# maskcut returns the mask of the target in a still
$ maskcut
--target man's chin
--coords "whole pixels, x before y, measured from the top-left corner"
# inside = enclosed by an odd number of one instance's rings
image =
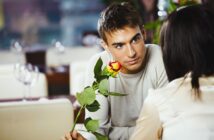
[[[126,72],[124,73],[130,74],[139,73],[137,72],[141,71],[141,66],[136,64],[134,65],[130,65],[126,67]],[[122,70],[121,72],[123,72]]]

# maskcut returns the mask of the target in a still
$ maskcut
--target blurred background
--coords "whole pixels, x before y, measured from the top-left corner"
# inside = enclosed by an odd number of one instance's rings
[[[170,12],[181,6],[198,3],[207,3],[207,5],[212,11],[214,8],[214,0],[0,0],[0,124],[4,124],[0,126],[0,139],[15,140],[28,140],[57,139],[70,129],[73,120],[80,108],[79,107],[75,97],[77,92],[81,92],[84,88],[84,84],[86,77],[85,72],[87,68],[88,60],[95,54],[103,50],[99,44],[99,36],[97,30],[97,21],[102,10],[113,2],[118,2],[127,1],[132,2],[142,17],[147,36],[146,43],[158,43],[159,30],[164,20]],[[81,124],[84,119],[84,111],[78,121]],[[45,128],[49,128],[49,124],[54,124],[51,130]],[[66,98],[62,100],[56,100],[59,98]],[[43,107],[40,105],[46,105]],[[25,106],[27,109],[21,106]]]
[[[82,89],[84,84],[84,72],[86,68],[87,62],[90,58],[92,56],[98,52],[103,51],[99,44],[99,36],[97,30],[97,21],[101,11],[113,2],[122,2],[127,1],[132,3],[140,13],[146,30],[147,37],[145,41],[147,43],[158,43],[158,36],[159,30],[163,22],[167,15],[178,7],[185,5],[210,1],[212,3],[213,0],[0,0],[0,64],[8,64],[13,65],[17,63],[29,63],[38,66],[39,72],[43,73],[47,79],[48,85],[48,95],[69,94],[74,94]]]
[[[19,41],[23,47],[30,47],[41,46],[47,48],[52,46],[56,41],[60,41],[64,46],[72,47],[83,46],[91,46],[95,44],[95,40],[96,36],[98,36],[96,28],[99,14],[106,6],[113,2],[118,1],[120,2],[125,0],[57,0],[0,0],[0,49],[9,49],[14,41]],[[171,1],[178,4],[189,0],[126,0],[132,2],[136,7],[139,11],[145,24],[156,20],[161,17],[166,16],[166,11],[169,6]],[[153,33],[152,29],[147,32],[148,39],[146,40],[147,44],[152,42]],[[199,2],[201,0],[194,0]],[[89,38],[83,38],[87,36]]]
[[[100,12],[105,6],[103,2],[99,0],[42,0],[0,0],[0,29],[1,27],[0,36],[0,49],[8,49],[14,40],[18,40],[24,46],[32,47],[34,46],[41,45],[44,47],[50,47],[54,41],[61,41],[64,45],[73,47],[78,45],[82,45],[82,40],[83,36],[89,32],[96,32],[96,23]]]

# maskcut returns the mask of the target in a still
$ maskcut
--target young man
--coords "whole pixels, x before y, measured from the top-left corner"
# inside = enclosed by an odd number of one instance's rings
[[[150,44],[144,45],[145,35],[142,22],[138,12],[128,3],[123,3],[119,4],[113,4],[106,8],[101,14],[101,16],[98,22],[98,30],[102,41],[102,45],[105,51],[93,57],[90,61],[87,76],[88,77],[86,86],[91,85],[94,80],[93,68],[100,56],[105,66],[111,61],[118,61],[122,66],[121,70],[117,76],[117,78],[109,78],[109,91],[117,92],[128,95],[120,97],[110,96],[107,98],[101,95],[97,95],[97,99],[101,106],[97,112],[86,112],[86,117],[90,117],[94,119],[98,119],[100,123],[100,128],[99,132],[109,136],[110,140],[128,140],[136,124],[136,120],[138,117],[144,101],[150,88],[155,89],[164,86],[168,82],[164,67],[162,60],[161,51],[160,47]],[[70,135],[65,137],[69,140]]]

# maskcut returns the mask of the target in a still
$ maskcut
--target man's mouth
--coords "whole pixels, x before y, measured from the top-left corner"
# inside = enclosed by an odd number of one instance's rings
[[[126,62],[130,65],[133,65],[137,63],[138,62],[138,58],[134,58],[136,59],[133,59],[129,61]]]

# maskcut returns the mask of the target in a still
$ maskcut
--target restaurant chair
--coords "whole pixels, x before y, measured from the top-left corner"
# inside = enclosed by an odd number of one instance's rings
[[[24,84],[19,81],[15,78],[14,69],[14,64],[1,64],[0,67],[0,100],[5,99],[12,99],[23,98],[24,92],[27,92],[24,86]],[[44,97],[48,96],[47,84],[47,80],[45,75],[43,73],[39,73],[38,79],[35,84],[31,87],[31,95],[30,95],[32,98],[37,97]]]
[[[0,64],[11,64],[19,62],[24,63],[26,62],[25,57],[23,53],[19,54],[8,50],[1,50],[0,53]]]
[[[0,103],[0,139],[3,140],[59,140],[65,133],[70,131],[73,124],[73,108],[71,102],[67,99],[61,98],[63,99],[51,99],[53,100],[44,99],[37,101],[32,101],[6,102]]]
[[[76,95],[77,92],[81,92],[84,89],[85,85],[86,72],[87,62],[89,61],[75,61],[70,64],[70,70],[69,74],[70,78],[69,77],[70,81],[69,83],[70,85],[70,92],[72,95]]]
[[[46,59],[47,63],[47,66],[55,66],[55,67],[63,65],[69,65],[74,62],[77,61],[84,61],[89,60],[92,56],[101,51],[99,47],[87,47],[78,46],[74,47],[65,47],[65,51],[62,53],[57,53],[57,52],[55,48],[49,48],[47,51]]]

